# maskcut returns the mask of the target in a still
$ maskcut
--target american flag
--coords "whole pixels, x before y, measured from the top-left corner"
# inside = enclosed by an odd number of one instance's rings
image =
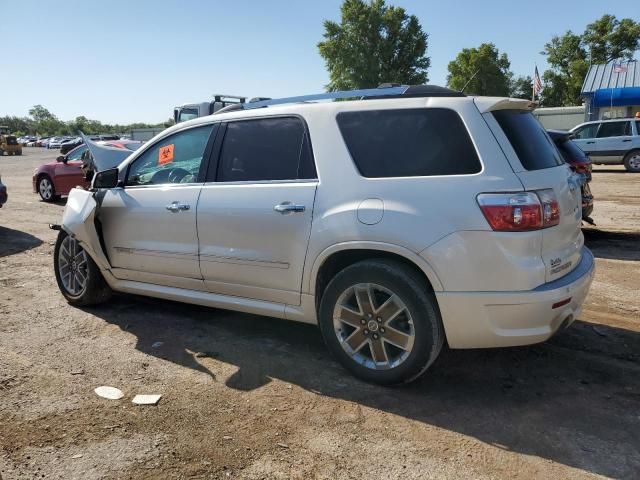
[[[627,71],[627,67],[620,62],[616,63],[614,63],[613,68],[614,73],[623,73]]]
[[[533,87],[534,95],[539,95],[543,88],[542,84],[537,67],[536,65],[534,74]]]

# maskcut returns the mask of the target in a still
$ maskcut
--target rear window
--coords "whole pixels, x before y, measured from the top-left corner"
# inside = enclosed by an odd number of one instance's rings
[[[448,109],[432,108],[421,109],[382,110],[353,112],[343,112],[337,115],[337,122],[348,149],[361,175],[370,178],[474,174],[481,171],[481,164],[467,131],[458,114]]]
[[[626,136],[631,135],[630,122],[626,121],[620,122],[603,122],[600,126],[597,136],[599,138],[603,138],[621,136]]]
[[[586,154],[571,140],[567,140],[558,144],[558,147],[565,161],[569,163],[576,162],[586,162],[587,160]]]
[[[517,110],[501,110],[493,112],[493,114],[515,151],[523,167],[527,170],[537,170],[555,167],[564,163],[557,149],[543,127],[529,111]]]

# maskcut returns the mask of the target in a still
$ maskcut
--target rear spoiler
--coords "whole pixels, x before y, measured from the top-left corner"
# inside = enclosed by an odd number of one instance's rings
[[[496,97],[475,97],[474,102],[481,113],[487,113],[500,110],[523,110],[532,111],[537,108],[538,104],[529,100],[512,98]]]

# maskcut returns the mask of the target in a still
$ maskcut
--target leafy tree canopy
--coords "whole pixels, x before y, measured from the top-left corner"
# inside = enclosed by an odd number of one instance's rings
[[[369,4],[362,0],[345,0],[341,7],[341,23],[325,20],[324,40],[318,43],[320,54],[325,60],[330,76],[330,82],[326,87],[331,91],[375,87],[382,83],[422,84],[428,82],[427,70],[430,65],[430,59],[426,54],[428,36],[423,30],[416,16],[407,14],[403,8],[386,5],[384,0],[372,0]]]
[[[510,63],[507,55],[498,51],[493,43],[483,43],[477,48],[464,48],[457,56],[455,60],[449,63],[447,81],[448,86],[455,90],[461,90],[478,95],[499,96],[509,96],[511,91],[511,80]]]

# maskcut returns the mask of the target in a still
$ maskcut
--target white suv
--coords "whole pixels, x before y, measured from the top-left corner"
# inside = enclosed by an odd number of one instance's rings
[[[593,164],[623,164],[629,172],[640,173],[640,119],[621,118],[612,120],[594,121],[581,124],[570,130],[575,135],[573,140],[585,153],[589,154]]]
[[[594,273],[593,255],[582,245],[580,185],[539,123],[530,113],[533,106],[529,101],[502,98],[470,97],[435,86],[384,88],[260,102],[176,125],[155,137],[116,168],[96,174],[92,192],[74,189],[69,197],[55,251],[55,273],[61,291],[72,305],[103,302],[113,290],[318,324],[329,349],[346,368],[362,379],[383,384],[405,383],[417,377],[435,361],[445,340],[451,348],[502,347],[542,342],[573,321],[579,313]],[[358,97],[355,101],[309,103],[311,99]]]

